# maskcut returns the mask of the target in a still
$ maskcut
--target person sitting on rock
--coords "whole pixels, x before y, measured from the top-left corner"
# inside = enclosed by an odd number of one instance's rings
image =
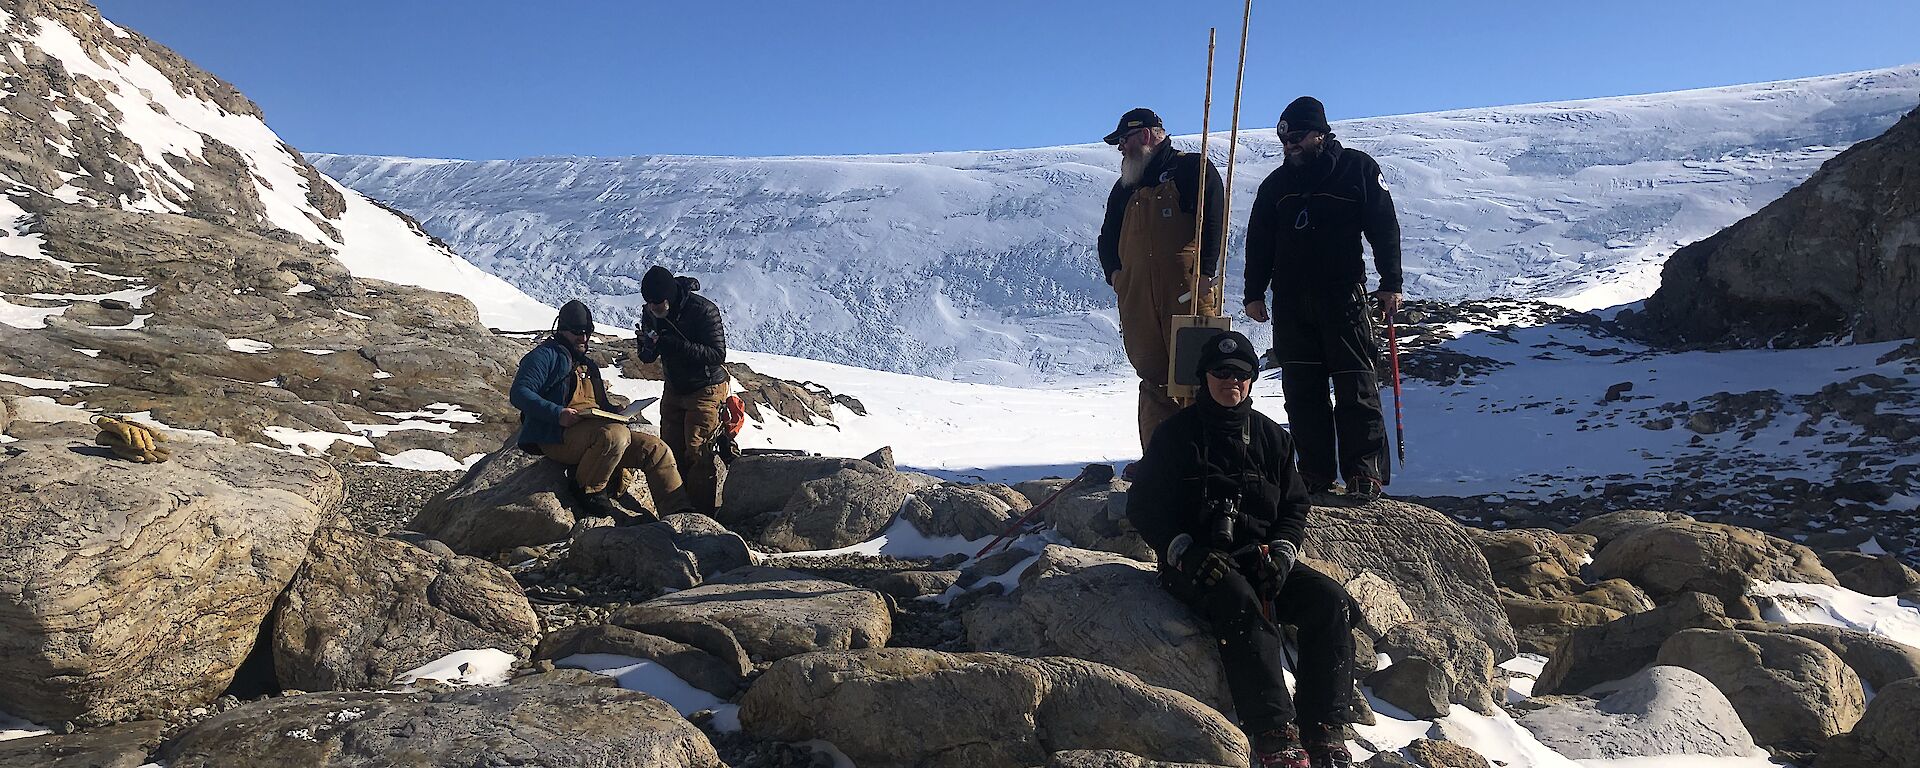
[[[691,510],[676,462],[663,440],[618,421],[582,415],[589,409],[613,410],[597,364],[587,356],[594,327],[589,307],[574,299],[560,309],[554,334],[521,358],[510,392],[511,403],[523,413],[518,443],[524,448],[575,468],[574,477],[590,514],[625,521],[632,517],[617,500],[620,489],[616,477],[620,469],[639,469],[644,473],[658,509],[665,515]]]
[[[1291,437],[1277,423],[1252,408],[1251,387],[1259,366],[1252,344],[1241,333],[1228,331],[1205,341],[1196,373],[1204,376],[1206,394],[1162,423],[1151,436],[1128,496],[1127,517],[1158,556],[1161,585],[1208,623],[1221,642],[1220,653],[1234,706],[1255,752],[1254,766],[1330,768],[1352,766],[1344,736],[1354,672],[1351,599],[1339,583],[1297,560],[1310,507],[1305,485],[1295,468]],[[1290,624],[1298,629],[1297,696],[1289,698],[1282,673],[1283,638],[1277,624]]]

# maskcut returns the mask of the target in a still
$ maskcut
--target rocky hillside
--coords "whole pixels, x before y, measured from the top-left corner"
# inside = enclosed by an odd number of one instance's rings
[[[1804,183],[1751,216],[1706,239],[1677,251],[1665,266],[1660,289],[1647,301],[1645,315],[1636,326],[1649,335],[1691,344],[1734,347],[1801,346],[1840,339],[1869,343],[1920,336],[1920,206],[1920,111],[1916,109],[1879,137],[1858,144],[1826,163]]]
[[[315,164],[349,186],[406,211],[477,264],[552,304],[588,292],[603,316],[624,324],[638,316],[638,277],[654,262],[699,276],[726,314],[731,335],[743,349],[957,380],[1012,383],[1102,369],[1123,371],[1111,290],[1097,275],[1093,248],[1103,203],[1119,165],[1111,146],[1089,145],[884,156],[742,158],[655,156],[446,160],[316,155]],[[1380,158],[1402,218],[1409,295],[1427,299],[1533,298],[1593,309],[1642,300],[1658,286],[1660,264],[1680,245],[1705,237],[1774,200],[1850,144],[1878,135],[1920,101],[1920,65],[1857,73],[1703,90],[1338,121],[1341,139]],[[1270,116],[1246,117],[1237,154],[1234,219],[1242,223],[1258,184],[1282,159]],[[1111,115],[1088,115],[1088,141],[1103,133]],[[1238,295],[1241,268],[1236,256],[1228,275],[1230,295]],[[1228,142],[1223,130],[1209,144],[1224,165]]]

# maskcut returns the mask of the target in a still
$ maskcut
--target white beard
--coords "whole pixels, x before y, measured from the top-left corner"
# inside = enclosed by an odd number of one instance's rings
[[[1122,185],[1128,187],[1136,186],[1141,179],[1147,167],[1152,156],[1151,150],[1137,156],[1130,153],[1123,154],[1122,163],[1120,172]]]

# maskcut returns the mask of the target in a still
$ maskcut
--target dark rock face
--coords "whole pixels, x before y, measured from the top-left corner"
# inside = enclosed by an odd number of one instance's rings
[[[1760,211],[1713,236],[1676,251],[1665,265],[1660,289],[1647,301],[1644,316],[1623,318],[1625,326],[1656,340],[1719,346],[1802,345],[1849,335],[1858,343],[1920,336],[1920,241],[1920,112],[1913,112],[1877,139],[1861,142],[1824,164],[1810,179]]]

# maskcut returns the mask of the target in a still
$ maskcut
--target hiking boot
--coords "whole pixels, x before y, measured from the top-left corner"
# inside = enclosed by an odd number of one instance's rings
[[[585,517],[607,517],[618,521],[630,516],[629,512],[621,505],[609,489],[593,493],[585,494],[582,499],[582,504],[586,512]]]
[[[1318,477],[1302,473],[1302,478],[1310,497],[1323,497],[1337,495],[1345,490],[1332,479]]]
[[[668,493],[657,495],[654,500],[661,517],[675,514],[688,513],[695,511],[691,498],[684,485]]]
[[[1299,730],[1291,723],[1282,727],[1264,731],[1253,736],[1250,743],[1253,749],[1252,768],[1313,768],[1308,754],[1302,747]]]
[[[1307,726],[1302,733],[1303,737],[1303,747],[1309,758],[1311,768],[1353,768],[1354,764],[1352,756],[1346,745],[1344,726],[1317,724]]]
[[[1368,475],[1360,475],[1350,480],[1347,495],[1351,498],[1363,502],[1371,502],[1380,499],[1383,494],[1383,489],[1379,479]]]

